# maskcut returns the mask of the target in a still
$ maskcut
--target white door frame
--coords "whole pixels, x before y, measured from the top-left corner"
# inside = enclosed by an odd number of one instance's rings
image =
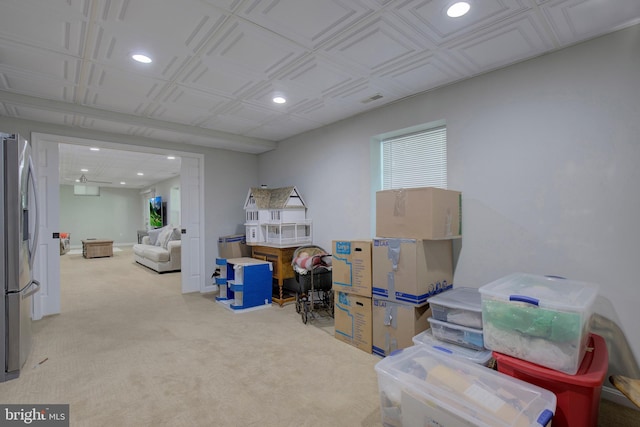
[[[40,236],[52,238],[52,232],[59,232],[59,196],[58,155],[58,143],[88,146],[99,146],[111,149],[161,154],[173,154],[197,163],[196,174],[191,173],[191,179],[197,181],[198,193],[193,195],[188,194],[188,187],[183,187],[184,179],[181,175],[181,197],[192,197],[199,200],[197,212],[191,212],[190,227],[196,227],[194,235],[199,237],[191,243],[199,250],[191,255],[199,257],[199,262],[185,263],[183,258],[181,276],[183,293],[200,292],[208,288],[205,281],[204,242],[204,155],[160,148],[117,143],[105,141],[32,132],[31,141],[35,157],[40,153],[45,153],[46,157],[36,157],[36,172],[39,176],[41,202],[43,206],[40,210],[47,220],[41,219],[41,224],[46,224],[46,230],[41,225],[41,232],[46,232],[48,236],[41,233]],[[59,248],[49,242],[47,253],[40,253],[34,263],[34,276],[43,284],[38,301],[34,301],[34,321],[43,316],[60,313],[60,281]],[[55,165],[47,168],[39,166],[55,158]],[[47,212],[47,208],[56,210],[55,215]],[[58,251],[56,256],[51,255],[55,246]]]
[[[181,196],[181,224],[182,230],[181,259],[182,283],[182,293],[197,292],[195,291],[206,292],[210,290],[205,282],[204,264],[204,241],[202,228],[204,215],[203,203],[204,195],[202,180],[203,172],[202,163],[199,159],[191,157],[183,157],[181,164],[180,186]]]
[[[54,238],[53,233],[59,232],[59,185],[55,186],[56,197],[51,194],[51,182],[58,183],[59,169],[58,144],[47,144],[33,140],[34,135],[31,135],[32,154],[38,185],[37,203],[39,220],[38,229],[38,245],[34,262],[33,272],[34,278],[40,282],[42,288],[32,297],[32,320],[38,320],[48,314],[60,313],[60,294],[59,290],[60,268],[60,255],[59,238]],[[56,278],[52,283],[51,278]]]

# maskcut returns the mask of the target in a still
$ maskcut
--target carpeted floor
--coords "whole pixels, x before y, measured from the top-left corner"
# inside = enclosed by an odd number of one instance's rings
[[[131,249],[127,248],[110,258],[85,259],[80,255],[61,256],[62,313],[34,322],[34,347],[19,379],[0,384],[0,403],[69,403],[71,426],[381,426],[377,382],[374,366],[380,359],[334,339],[332,319],[324,317],[305,326],[291,304],[237,314],[214,302],[214,295],[180,294],[180,273],[158,274],[134,263]],[[637,412],[607,402],[602,405],[599,426],[638,426]]]
[[[131,249],[125,249],[110,258],[83,259],[81,255],[65,255],[61,257],[62,314],[35,321],[33,350],[19,378],[0,385],[0,403],[70,403],[71,426],[380,426],[377,381],[373,367],[379,359],[335,339],[327,329],[303,324],[291,303],[283,308],[275,306],[244,313],[235,313],[214,302],[214,295],[180,294],[180,273],[158,274],[134,263]]]

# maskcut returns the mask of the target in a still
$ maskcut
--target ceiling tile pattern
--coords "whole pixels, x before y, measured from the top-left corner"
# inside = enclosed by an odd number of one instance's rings
[[[140,188],[180,175],[180,158],[169,160],[166,155],[149,153],[129,152],[101,147],[98,151],[93,151],[87,146],[67,144],[59,144],[59,165],[61,171],[69,171],[69,173],[61,175],[60,184],[72,185],[81,184],[80,179],[83,175],[87,180],[86,184],[107,187]],[[144,174],[139,177],[138,172]]]
[[[272,150],[278,141],[391,102],[534,57],[640,22],[640,0],[472,0],[469,14],[452,20],[445,13],[452,0],[49,0],[0,0],[0,115],[128,135],[256,153]],[[129,58],[136,51],[152,56],[153,64],[139,64]],[[284,95],[289,101],[284,105],[272,104],[273,95]]]

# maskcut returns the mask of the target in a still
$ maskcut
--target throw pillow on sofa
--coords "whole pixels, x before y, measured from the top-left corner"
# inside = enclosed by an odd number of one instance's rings
[[[181,240],[181,231],[180,227],[174,227],[173,230],[170,240]]]
[[[156,246],[158,241],[158,237],[162,231],[164,229],[162,228],[159,228],[155,229],[149,230],[148,234],[149,238],[149,244]]]
[[[167,226],[162,228],[162,230],[158,236],[156,244],[156,246],[160,246],[165,249],[167,248],[168,241],[170,240],[174,230],[172,226]]]

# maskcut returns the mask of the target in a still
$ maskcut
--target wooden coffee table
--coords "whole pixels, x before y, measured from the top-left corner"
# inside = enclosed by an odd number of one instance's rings
[[[84,258],[111,257],[113,256],[113,240],[99,239],[87,239],[85,240],[81,240],[82,243],[83,255]]]

